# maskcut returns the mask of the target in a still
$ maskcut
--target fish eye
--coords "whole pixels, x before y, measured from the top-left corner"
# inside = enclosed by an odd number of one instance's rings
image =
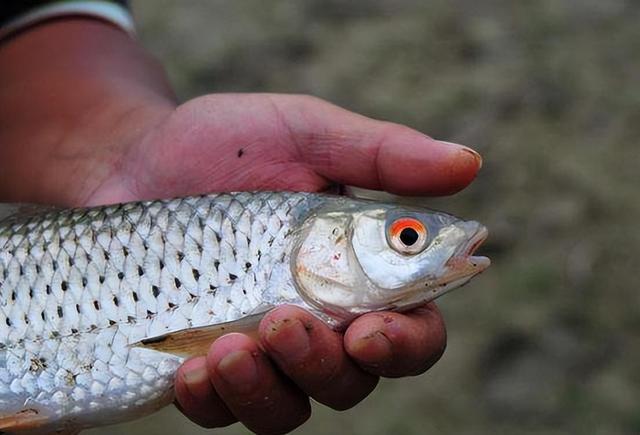
[[[418,240],[419,239],[419,235],[417,231],[415,229],[411,228],[404,228],[400,233],[399,237],[402,243],[407,246],[411,246],[415,244]]]
[[[411,217],[402,217],[392,221],[388,227],[387,236],[389,243],[393,249],[402,254],[412,255],[420,252],[426,248],[428,232],[424,224],[418,219]]]

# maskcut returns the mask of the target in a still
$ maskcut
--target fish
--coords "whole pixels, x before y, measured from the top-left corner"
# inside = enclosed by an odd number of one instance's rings
[[[490,259],[472,254],[487,237],[487,229],[479,223],[420,207],[316,193],[276,192],[236,192],[71,209],[16,207],[0,216],[0,434],[77,433],[83,429],[135,419],[153,412],[174,401],[173,383],[177,369],[186,358],[205,354],[212,341],[228,332],[255,333],[261,317],[275,306],[290,304],[305,308],[338,331],[362,314],[382,310],[405,311],[424,304],[465,283],[488,267]]]

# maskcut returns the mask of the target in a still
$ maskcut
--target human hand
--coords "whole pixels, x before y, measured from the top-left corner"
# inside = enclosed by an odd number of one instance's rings
[[[465,148],[435,141],[405,127],[364,118],[314,98],[282,95],[216,95],[199,98],[180,107],[130,151],[118,172],[95,191],[89,202],[98,203],[156,197],[178,196],[213,191],[281,189],[316,191],[338,182],[401,193],[436,194],[455,192],[472,180],[479,166],[479,159]],[[239,420],[252,430],[261,433],[278,433],[291,430],[305,421],[310,415],[309,397],[335,409],[347,409],[358,403],[374,389],[379,376],[395,377],[421,374],[441,356],[445,346],[444,323],[434,303],[406,314],[390,313],[373,313],[358,318],[342,336],[305,311],[294,307],[281,307],[268,314],[261,323],[259,342],[240,334],[230,334],[219,339],[212,345],[208,355],[187,361],[177,373],[176,394],[178,406],[193,421],[207,427],[225,426]]]
[[[0,118],[5,120],[0,131],[0,197],[13,201],[33,201],[73,205],[90,205],[218,191],[270,189],[318,191],[337,182],[396,193],[440,195],[456,192],[472,181],[481,163],[478,155],[462,146],[438,142],[404,126],[371,120],[310,97],[282,95],[215,95],[198,98],[176,108],[161,74],[132,40],[106,24],[87,20],[67,20],[40,26],[0,48],[0,77],[6,85],[0,95]],[[346,409],[356,404],[374,389],[379,376],[395,377],[421,374],[439,358],[445,347],[444,322],[433,303],[405,314],[380,312],[357,318],[343,335],[333,331],[305,311],[292,307],[281,307],[268,314],[260,325],[260,343],[240,334],[229,334],[214,342],[207,356],[187,361],[178,372],[176,383],[177,404],[189,418],[206,427],[224,426],[239,420],[255,432],[278,433],[293,429],[309,417],[309,397],[336,409]],[[55,58],[33,54],[57,51]],[[30,89],[29,98],[24,98],[24,89]],[[91,63],[85,59],[100,53]]]

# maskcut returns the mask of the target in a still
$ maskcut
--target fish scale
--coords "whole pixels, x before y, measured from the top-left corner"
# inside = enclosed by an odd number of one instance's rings
[[[183,359],[173,355],[130,347],[132,343],[172,331],[234,320],[267,306],[275,299],[300,300],[286,276],[290,271],[287,263],[290,247],[284,242],[298,214],[311,207],[315,197],[307,194],[239,193],[214,195],[66,211],[53,211],[26,217],[11,217],[0,222],[0,409],[6,415],[30,409],[51,419],[64,415],[66,420],[79,428],[85,421],[123,419],[127,411],[137,415],[164,405],[170,399],[174,372]],[[274,280],[278,280],[278,295],[265,294]]]

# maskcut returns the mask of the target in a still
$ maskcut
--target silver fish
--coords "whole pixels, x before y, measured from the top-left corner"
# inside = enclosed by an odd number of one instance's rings
[[[186,357],[205,353],[210,342],[228,331],[254,331],[263,313],[280,304],[292,304],[306,308],[338,330],[360,314],[376,310],[405,310],[424,304],[465,283],[489,265],[489,259],[471,255],[488,233],[482,225],[430,210],[320,194],[263,192],[222,194],[70,210],[28,211],[0,218],[0,433],[74,433],[85,428],[138,418],[172,402],[174,374]]]

